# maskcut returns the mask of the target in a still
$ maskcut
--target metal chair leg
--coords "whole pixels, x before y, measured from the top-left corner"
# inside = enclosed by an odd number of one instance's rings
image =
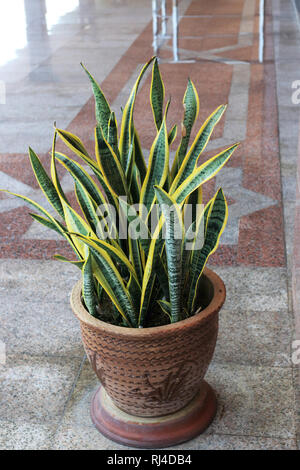
[[[173,33],[173,59],[175,63],[179,60],[178,55],[178,0],[173,0],[172,3],[172,13]]]

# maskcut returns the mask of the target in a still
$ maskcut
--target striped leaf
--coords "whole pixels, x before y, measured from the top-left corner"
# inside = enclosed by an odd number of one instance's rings
[[[119,146],[122,164],[124,172],[128,166],[128,161],[130,148],[132,141],[134,129],[133,124],[133,113],[136,96],[140,82],[145,72],[151,63],[155,59],[152,57],[142,69],[138,78],[132,90],[123,112],[122,117]]]
[[[169,318],[171,322],[171,306],[170,302],[169,302],[165,300],[157,300],[157,302],[162,310]]]
[[[120,161],[120,157],[118,145],[118,129],[117,124],[116,117],[114,112],[112,112],[109,119],[108,128],[107,141],[108,143],[111,147],[118,158],[119,162]]]
[[[106,201],[98,187],[93,180],[80,164],[79,165],[76,161],[71,159],[65,155],[59,152],[55,152],[55,158],[59,160],[68,170],[71,174],[75,181],[79,180],[80,182],[87,190],[98,205],[98,206],[106,204]],[[110,187],[109,187],[98,166],[94,160],[88,161],[83,157],[82,158],[92,171],[99,182],[104,192],[108,202],[117,210],[117,199],[114,193]],[[105,209],[109,212],[108,208]]]
[[[127,187],[130,187],[131,185],[133,175],[133,171],[135,166],[134,144],[134,140],[133,140],[130,147],[129,152],[128,160],[127,161],[127,166],[125,172],[127,184]]]
[[[201,185],[210,179],[214,177],[230,158],[232,154],[239,144],[234,144],[234,145],[215,156],[194,170],[190,176],[180,185],[174,193],[173,196],[177,203],[179,204],[183,203],[186,198],[196,189]]]
[[[141,287],[139,283],[137,282],[135,277],[131,274],[130,277],[129,281],[126,287],[131,297],[134,307],[135,311],[139,312],[139,305],[141,293]]]
[[[71,133],[67,131],[59,129],[56,129],[57,133],[61,138],[66,145],[77,155],[80,157],[87,163],[91,166],[97,166],[95,161],[92,160],[89,155],[82,142],[78,137]]]
[[[134,147],[135,163],[139,171],[141,183],[142,184],[146,175],[147,169],[142,150],[138,134],[137,133],[136,129],[134,129]]]
[[[194,243],[193,242],[195,235],[196,226],[197,222],[195,221],[191,223],[189,227],[186,231],[182,246],[182,256],[181,254],[182,260],[182,285],[185,281],[186,276],[189,272],[191,251],[192,250],[188,249],[188,244]]]
[[[141,255],[138,240],[134,239],[133,239],[129,237],[128,239],[129,253],[130,258],[132,263],[133,263],[137,277],[139,283],[142,283],[143,273],[143,269]]]
[[[151,148],[150,152],[147,172],[142,186],[140,199],[140,203],[146,207],[148,212],[147,214],[143,213],[141,217],[145,218],[149,213],[155,200],[155,196],[154,185],[163,186],[167,177],[169,165],[169,152],[168,137],[166,125],[166,118],[165,118]]]
[[[95,202],[99,206],[106,203],[105,199],[100,189],[91,177],[81,165],[67,156],[59,152],[55,152],[55,157],[70,173],[74,180],[79,182],[86,190]]]
[[[55,130],[54,134],[52,146],[51,157],[50,172],[51,170],[51,177],[56,190],[60,198],[64,199],[68,204],[69,202],[61,186],[59,178],[57,173],[55,156],[56,150],[56,145],[57,133]]]
[[[150,99],[153,115],[157,130],[159,130],[161,126],[163,118],[163,108],[165,93],[165,89],[164,85],[159,68],[157,59],[156,57],[153,64],[152,73],[152,77],[150,93]]]
[[[142,248],[147,256],[151,241],[151,235],[149,231],[148,227],[144,221],[139,215],[135,208],[127,203],[124,199],[120,198],[119,202],[122,213],[128,222],[129,226],[128,230],[129,234],[129,238],[133,238],[132,230],[134,229],[137,237],[136,239],[140,242]]]
[[[63,235],[65,235],[66,231],[62,224],[57,220],[47,211],[41,206],[37,203],[29,198],[25,196],[14,193],[7,190],[0,190],[1,191],[11,195],[20,199],[27,203],[42,213],[46,218],[50,220]]]
[[[140,261],[143,265],[143,254],[148,257],[151,241],[151,234],[145,222],[133,206],[128,205],[126,201],[119,199],[120,209],[128,222],[129,225],[128,230],[128,243],[130,245],[137,241],[143,251],[140,250],[140,257],[134,263],[137,273],[141,268]],[[166,297],[169,297],[168,276],[165,268],[160,257],[156,255],[156,263],[153,269],[157,275],[162,288]],[[162,248],[161,240],[159,237],[158,242],[157,250]],[[133,252],[138,247],[131,248]]]
[[[63,226],[61,226],[61,229],[59,229],[57,224],[53,223],[52,221],[37,214],[31,213],[28,214],[35,220],[49,229],[53,230],[60,235],[62,235],[62,231],[65,230]]]
[[[221,235],[225,228],[228,216],[228,210],[226,200],[222,189],[219,189],[209,206],[207,217],[204,244],[197,256],[194,252],[192,267],[192,277],[188,299],[188,305],[187,305],[189,313],[192,314],[196,307],[195,303],[197,299],[198,285],[200,278],[206,263],[210,255],[214,253],[218,246]]]
[[[183,234],[184,232],[182,221],[182,215],[180,209],[175,200],[166,193],[162,188],[155,186],[155,192],[165,221],[166,231],[165,243],[167,259],[169,284],[169,288],[171,308],[171,313],[172,323],[179,321],[181,309],[181,288],[182,264],[181,255]]]
[[[37,203],[29,198],[25,196],[21,195],[5,190],[0,190],[16,197],[22,200],[30,205],[36,209],[40,212],[56,226],[58,230],[66,239],[70,244],[73,250],[75,251],[76,255],[80,257],[80,254],[72,240],[72,239],[65,229],[65,227],[41,206]]]
[[[139,171],[137,168],[135,164],[134,163],[133,168],[132,175],[129,190],[133,204],[138,204],[140,199],[140,190],[141,192],[140,177]]]
[[[200,155],[204,150],[209,140],[214,128],[221,118],[221,117],[226,109],[226,105],[222,105],[215,110],[209,117],[202,126],[199,131],[190,149],[179,168],[178,174],[176,176],[171,187],[171,191],[174,192],[180,185],[194,170],[197,164],[198,159]]]
[[[190,260],[190,264],[193,264],[194,260],[194,258],[198,256],[200,253],[200,251],[203,246],[205,238],[206,230],[207,217],[210,210],[211,205],[214,199],[213,197],[207,204],[202,212],[200,216],[196,221],[195,236],[192,245]]]
[[[118,158],[109,144],[105,138],[100,128],[96,126],[95,131],[95,146],[96,156],[98,163],[107,185],[109,186],[116,196],[120,196],[128,194],[127,184],[124,172]]]
[[[161,233],[163,225],[163,221],[161,217],[151,240],[150,246],[148,252],[146,264],[144,270],[141,295],[140,308],[138,326],[144,326],[145,320],[149,305],[150,300],[156,277],[155,267],[160,256],[162,248],[162,240]]]
[[[108,129],[111,112],[109,105],[99,85],[91,74],[87,70],[81,62],[81,65],[87,74],[89,78],[92,85],[93,92],[95,100],[95,111],[96,119],[98,124],[102,129],[106,139],[108,135]]]
[[[103,238],[105,237],[103,233],[101,224],[99,224],[99,217],[97,214],[97,206],[95,202],[91,198],[88,193],[82,185],[78,181],[75,184],[75,192],[78,203],[81,209],[86,221],[90,227],[92,232],[96,235],[97,234]]]
[[[114,246],[103,240],[92,237],[79,234],[73,234],[81,239],[83,243],[84,243],[90,248],[92,248],[100,254],[104,251],[107,252],[110,257],[114,259],[117,264],[123,266],[128,272],[130,274],[137,280],[137,276],[134,268],[124,253],[119,246]]]
[[[85,235],[89,234],[91,230],[90,226],[86,223],[80,215],[76,213],[76,211],[68,204],[64,201],[62,201],[65,216],[65,220],[69,233],[77,233]],[[85,258],[85,247],[81,240],[74,235],[70,235],[72,239],[74,244],[79,252],[82,258]]]
[[[180,144],[175,156],[172,168],[172,177],[174,178],[175,174],[177,173],[186,154],[191,134],[192,128],[197,118],[199,111],[199,96],[193,83],[189,78],[188,83],[183,100],[184,113],[182,125],[182,135]]]
[[[64,213],[60,198],[54,185],[50,178],[43,167],[38,157],[33,150],[29,147],[29,156],[32,167],[36,178],[42,190],[50,204],[55,208],[59,215],[63,218],[64,217]]]
[[[97,250],[91,247],[90,249],[99,270],[94,269],[94,274],[99,283],[100,283],[120,313],[127,321],[129,320],[132,327],[137,327],[137,318],[129,291],[125,288],[124,282],[107,252],[97,246]]]
[[[189,210],[191,210],[192,216],[192,221],[196,220],[197,216],[197,209],[200,204],[202,204],[202,186],[200,186],[200,187],[193,191],[190,195],[186,200],[185,206],[188,205]]]
[[[169,131],[168,139],[168,143],[170,147],[172,143],[173,143],[176,138],[177,134],[177,125],[175,124],[172,128],[170,132]]]
[[[88,251],[88,255],[84,263],[82,270],[82,293],[85,304],[88,310],[91,315],[97,318],[98,317],[96,307],[97,303],[95,293],[95,286],[92,267],[92,261],[90,251]]]
[[[80,260],[76,261],[72,260],[70,260],[61,255],[57,254],[56,253],[53,257],[54,259],[58,261],[72,264],[77,267],[78,267],[81,271],[84,264],[84,261]]]
[[[96,214],[97,219],[103,217],[104,213],[106,213],[109,220],[112,234],[117,234],[117,230],[115,224],[115,218],[105,198],[100,189],[91,177],[80,164],[63,154],[55,152],[55,157],[69,172],[73,178],[76,184],[82,186],[88,194],[88,195],[95,203],[97,207]],[[95,170],[95,174],[99,180],[101,177],[101,184],[104,184],[103,178],[99,171]],[[102,237],[104,238],[101,224],[97,224],[97,227],[100,231]],[[115,200],[113,199],[109,201],[112,206],[115,207]],[[92,207],[92,218],[96,218]],[[110,192],[106,186],[106,190],[110,195]],[[106,226],[107,232],[109,232],[107,224]],[[77,198],[78,196],[78,190],[77,192]]]

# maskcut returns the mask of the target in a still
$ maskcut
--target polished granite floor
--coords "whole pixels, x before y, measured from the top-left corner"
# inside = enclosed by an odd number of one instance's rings
[[[205,158],[236,141],[243,143],[227,167],[205,189],[206,199],[218,185],[223,187],[229,202],[229,222],[218,251],[209,263],[223,278],[227,288],[227,299],[221,314],[218,345],[207,378],[217,391],[219,406],[216,420],[203,435],[178,447],[186,449],[294,449],[299,448],[299,355],[295,354],[300,343],[300,207],[299,200],[300,154],[298,146],[299,124],[299,105],[292,100],[293,84],[299,78],[300,34],[297,4],[289,0],[265,0],[264,22],[264,58],[260,63],[260,0],[180,0],[179,62],[174,63],[170,38],[162,42],[159,55],[167,92],[173,96],[167,124],[179,123],[182,115],[181,102],[188,76],[192,78],[200,94],[200,115],[197,127],[219,104],[229,102],[226,116],[215,133]],[[153,53],[152,40],[151,0],[17,0],[0,4],[0,40],[6,44],[0,51],[0,187],[23,193],[39,202],[44,200],[33,178],[27,154],[29,144],[48,166],[54,122],[81,137],[88,149],[93,150],[94,105],[89,85],[79,63],[83,62],[98,79],[118,117],[138,70]],[[69,293],[78,277],[76,269],[50,260],[54,253],[68,254],[65,243],[33,222],[24,203],[0,194],[0,449],[117,449],[122,447],[107,440],[93,428],[89,415],[89,402],[98,382],[85,359],[80,339],[79,326],[69,307]],[[145,153],[149,152],[154,133],[150,109],[147,103],[150,75],[143,82],[135,110],[135,118]],[[63,175],[63,186],[66,193],[72,192],[72,183]]]

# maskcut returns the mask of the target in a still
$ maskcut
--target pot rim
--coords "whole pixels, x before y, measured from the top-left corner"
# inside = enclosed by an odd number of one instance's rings
[[[71,293],[70,301],[73,312],[78,319],[90,327],[99,331],[100,330],[116,335],[126,337],[129,339],[139,339],[146,338],[155,334],[167,334],[183,328],[192,328],[200,322],[215,313],[219,311],[224,303],[226,295],[226,289],[222,280],[215,272],[208,268],[205,267],[204,274],[213,285],[214,293],[211,301],[206,308],[193,316],[175,323],[153,327],[139,328],[129,328],[110,324],[96,318],[91,315],[84,307],[81,300],[82,282],[81,278],[74,286]]]

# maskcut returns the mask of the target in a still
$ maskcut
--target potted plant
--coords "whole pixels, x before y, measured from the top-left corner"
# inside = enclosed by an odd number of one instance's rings
[[[71,293],[72,309],[80,322],[84,347],[90,362],[101,383],[92,401],[91,413],[93,422],[102,433],[119,442],[135,446],[150,447],[168,446],[190,439],[204,430],[213,419],[216,409],[216,397],[211,387],[203,380],[214,351],[218,328],[218,313],[225,299],[225,288],[221,279],[205,266],[209,257],[216,249],[227,220],[227,203],[221,188],[204,207],[202,203],[202,185],[215,176],[235,151],[236,144],[198,165],[199,158],[204,150],[215,126],[226,109],[225,105],[218,107],[204,123],[189,148],[190,133],[199,111],[198,93],[189,79],[183,101],[184,109],[181,140],[170,170],[169,163],[169,148],[177,133],[176,124],[169,132],[166,125],[169,102],[164,106],[164,86],[156,57],[152,58],[143,68],[124,108],[119,134],[115,116],[98,84],[90,73],[85,69],[93,87],[97,125],[95,129],[95,158],[89,154],[81,140],[70,132],[55,128],[51,159],[51,176],[47,174],[35,152],[30,147],[29,156],[38,184],[59,216],[54,217],[38,204],[24,196],[13,194],[23,199],[40,212],[31,215],[37,221],[65,237],[76,255],[76,260],[54,255],[57,260],[74,263],[83,274]],[[151,63],[152,69],[150,100],[157,132],[146,164],[133,118],[134,105],[140,81]],[[72,207],[60,184],[56,164],[61,164],[74,179],[78,208]],[[55,149],[58,136],[78,158],[71,158]]]

